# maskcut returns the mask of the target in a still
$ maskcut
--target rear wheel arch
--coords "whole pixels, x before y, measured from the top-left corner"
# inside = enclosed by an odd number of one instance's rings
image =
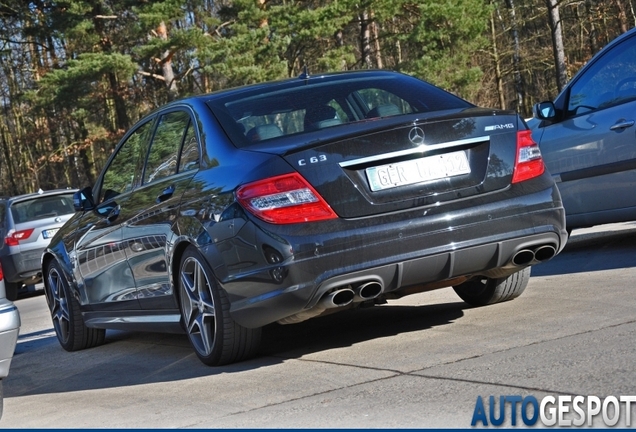
[[[174,275],[176,297],[181,315],[181,323],[197,356],[204,364],[218,366],[248,359],[256,355],[261,340],[261,328],[246,328],[235,322],[230,315],[230,303],[227,293],[220,284],[205,256],[194,244],[184,242],[185,246],[180,252],[173,257],[173,264],[177,263],[177,269]]]
[[[196,246],[188,240],[183,240],[176,245],[174,250],[171,256],[170,266],[171,276],[171,280],[173,287],[173,292],[176,303],[178,305],[180,300],[179,295],[179,288],[178,290],[180,265],[182,257],[186,249],[190,246]]]

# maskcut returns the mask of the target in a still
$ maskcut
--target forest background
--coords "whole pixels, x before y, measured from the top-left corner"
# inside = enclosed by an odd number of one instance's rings
[[[306,64],[310,73],[373,68],[397,70],[427,80],[478,105],[516,110],[524,117],[530,116],[532,103],[554,98],[570,77],[610,40],[636,26],[636,0],[171,0],[10,0],[0,0],[0,195],[13,195],[60,187],[81,187],[92,184],[124,132],[150,110],[177,98],[262,81],[297,76]]]

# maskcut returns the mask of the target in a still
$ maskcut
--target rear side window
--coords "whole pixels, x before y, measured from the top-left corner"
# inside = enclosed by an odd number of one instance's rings
[[[141,157],[147,148],[149,136],[151,131],[152,121],[142,125],[131,134],[121,146],[104,173],[102,185],[100,191],[100,197],[98,203],[101,203],[124,193],[131,191],[139,180],[140,176],[139,162]]]
[[[27,222],[74,213],[73,200],[73,193],[68,194],[54,195],[39,197],[30,200],[17,202],[10,207],[13,219],[16,224]]]
[[[176,174],[177,170],[178,156],[190,119],[187,112],[179,111],[169,113],[161,116],[155,133],[152,142],[148,156],[144,176],[144,183],[148,183]]]
[[[190,122],[185,138],[180,158],[179,167],[179,172],[189,171],[191,170],[198,169],[199,165],[199,148],[195,130],[192,122]]]

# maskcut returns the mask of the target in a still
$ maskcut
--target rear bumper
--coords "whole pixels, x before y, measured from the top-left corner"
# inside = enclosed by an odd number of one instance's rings
[[[14,353],[19,331],[20,323],[21,325],[18,309],[13,303],[5,299],[0,299],[0,379],[8,375],[11,362]]]
[[[42,247],[32,250],[16,252],[2,257],[1,259],[4,275],[7,281],[13,283],[21,282],[28,284],[32,284],[41,280],[41,257],[45,248]]]
[[[383,293],[397,292],[411,286],[447,280],[460,276],[488,274],[495,270],[510,267],[512,258],[518,251],[550,244],[557,254],[566,244],[565,214],[556,186],[530,193],[506,194],[510,197],[504,201],[487,198],[472,200],[471,205],[442,206],[438,209],[416,210],[373,218],[327,222],[319,226],[322,232],[316,233],[317,226],[259,227],[254,223],[245,224],[234,239],[230,249],[240,257],[214,270],[230,297],[232,317],[246,327],[257,327],[276,321],[312,307],[327,293],[339,287],[371,280],[381,283]],[[277,259],[258,262],[258,252],[276,250]],[[249,258],[241,259],[241,248],[250,251]],[[539,263],[534,260],[517,268]]]

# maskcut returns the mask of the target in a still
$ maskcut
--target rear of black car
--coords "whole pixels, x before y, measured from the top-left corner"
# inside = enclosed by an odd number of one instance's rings
[[[255,327],[274,321],[291,324],[319,314],[327,308],[366,302],[379,302],[415,292],[450,286],[470,291],[476,280],[501,281],[557,254],[565,245],[564,214],[559,193],[544,167],[538,147],[523,122],[515,113],[481,109],[426,83],[404,75],[386,72],[364,72],[302,79],[264,88],[253,88],[209,100],[208,104],[239,151],[256,152],[269,161],[246,173],[245,180],[235,194],[247,221],[232,240],[235,254],[218,275],[232,302],[233,318],[244,326]],[[252,251],[257,249],[264,258],[255,261]]]

